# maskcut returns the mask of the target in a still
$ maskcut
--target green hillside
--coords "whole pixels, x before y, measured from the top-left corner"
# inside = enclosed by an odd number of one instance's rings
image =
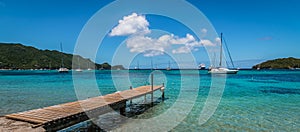
[[[62,57],[64,62],[64,67],[66,67],[70,69],[72,68],[72,63],[73,55],[64,53],[54,50],[40,50],[30,46],[25,46],[21,44],[4,43],[0,43],[0,69],[54,69],[58,69],[62,64]],[[74,55],[75,59],[73,66],[78,69],[79,65],[81,69],[86,69],[88,68],[97,69],[101,68],[106,69],[110,69],[111,67],[108,63],[100,64],[95,64],[91,60],[87,59],[84,58],[78,55]],[[77,64],[79,63],[80,65]]]
[[[296,68],[300,68],[300,59],[295,58],[291,57],[287,58],[281,58],[273,60],[270,60],[254,66],[252,67],[255,69],[259,68],[264,69],[287,69]]]

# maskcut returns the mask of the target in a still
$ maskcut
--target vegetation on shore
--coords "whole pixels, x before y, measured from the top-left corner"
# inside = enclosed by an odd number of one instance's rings
[[[7,43],[0,43],[0,69],[59,69],[62,65],[62,58],[64,63],[63,62],[64,67],[69,68],[67,69],[72,69],[72,64],[74,68],[89,69],[87,68],[94,69],[106,69],[121,70],[126,69],[121,65],[112,66],[107,63],[99,64],[95,63],[89,59],[84,58],[78,55],[74,55],[60,52],[56,50],[42,50],[29,46],[25,46],[21,44]],[[255,69],[289,69],[300,68],[300,59],[290,57],[288,58],[281,58],[267,61],[256,65],[251,68]]]
[[[40,50],[30,46],[25,46],[21,44],[5,43],[0,43],[0,69],[57,69],[61,67],[62,65],[62,57],[63,59],[63,66],[69,69],[72,69],[72,64],[74,68],[89,69],[87,68],[96,69],[111,69],[112,67],[111,65],[107,63],[99,64],[93,62],[89,59],[84,58],[78,55],[74,55],[60,52],[56,50]],[[74,56],[74,63],[72,63],[73,58]]]
[[[259,69],[257,68],[264,69],[289,69],[300,68],[300,59],[295,58],[291,57],[287,58],[281,58],[273,60],[269,60],[265,62],[258,64],[252,67],[254,69]]]

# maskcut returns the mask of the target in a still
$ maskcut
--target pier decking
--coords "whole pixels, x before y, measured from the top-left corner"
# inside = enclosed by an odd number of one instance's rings
[[[73,102],[58,105],[37,109],[27,111],[13,114],[5,115],[6,118],[9,119],[21,121],[31,123],[33,128],[41,126],[47,130],[47,131],[58,130],[75,124],[89,119],[89,117],[87,116],[104,114],[113,110],[120,110],[120,114],[124,114],[126,106],[126,101],[143,96],[148,94],[152,94],[151,101],[153,101],[153,92],[158,90],[162,90],[162,96],[164,99],[164,86],[154,86],[148,85],[150,86],[143,86],[127,90],[106,95]]]

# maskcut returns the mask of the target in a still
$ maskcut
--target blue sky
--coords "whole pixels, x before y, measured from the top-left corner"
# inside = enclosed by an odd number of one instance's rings
[[[264,60],[290,56],[300,58],[300,36],[300,7],[299,9],[300,2],[297,0],[275,0],[271,1],[267,0],[242,0],[189,0],[187,1],[200,10],[207,17],[214,27],[217,33],[223,32],[230,50],[233,59],[235,60],[238,67],[247,67]],[[78,37],[84,26],[93,15],[99,10],[112,1],[105,0],[42,0],[29,0],[25,1],[21,0],[0,0],[0,42],[7,42],[20,43],[42,49],[59,50],[59,43],[62,42],[64,47],[64,52],[73,53],[74,48]],[[166,34],[174,34],[178,39],[185,38],[187,34],[194,36],[196,42],[200,41],[192,31],[180,23],[175,20],[160,16],[144,14],[132,11],[139,16],[143,16],[149,24],[147,27],[152,32],[147,36],[154,40]],[[123,42],[123,47],[129,51],[128,44],[124,41],[130,36],[110,36],[108,33],[98,50],[96,61],[97,63],[107,62],[112,63],[113,54],[116,50]],[[139,61],[141,67],[149,67],[151,60],[160,68],[165,67],[170,59],[173,66],[173,61],[166,55],[159,55],[146,58],[142,52],[131,62],[131,68]],[[199,47],[193,53],[198,63],[203,62],[207,63],[208,57],[203,47]],[[192,14],[188,14],[184,17],[192,21],[194,19]],[[107,17],[114,16],[117,11],[107,13]],[[118,26],[118,21],[115,21],[113,25]],[[175,7],[166,6],[170,9]],[[125,14],[128,16],[133,14]],[[118,20],[122,20],[121,16]]]

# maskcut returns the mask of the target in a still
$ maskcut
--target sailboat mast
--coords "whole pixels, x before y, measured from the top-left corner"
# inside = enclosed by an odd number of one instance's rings
[[[213,58],[213,63],[212,67],[216,67],[217,63],[216,62],[216,53],[214,53]]]
[[[63,52],[62,42],[61,44],[60,42],[61,54],[61,64],[62,62],[61,66],[63,69],[64,65]]]
[[[234,68],[235,68],[231,55],[229,49],[227,45],[227,43],[224,37],[224,43],[229,56],[231,63],[233,67]]]
[[[78,69],[80,69],[80,64],[79,57],[77,58],[78,60]]]
[[[221,32],[221,36],[220,40],[221,38],[220,42],[221,40],[220,47],[220,61],[219,65],[221,68],[222,64],[222,34]]]
[[[151,57],[151,70],[153,70],[153,61]]]

